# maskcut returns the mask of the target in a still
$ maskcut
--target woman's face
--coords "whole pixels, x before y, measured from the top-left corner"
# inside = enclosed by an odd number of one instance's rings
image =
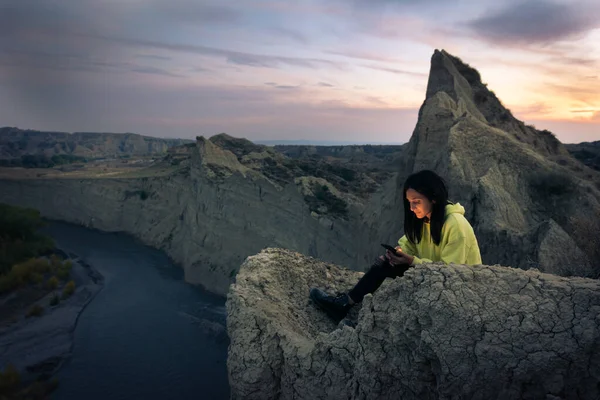
[[[409,203],[410,209],[415,215],[418,219],[429,218],[431,217],[433,202],[429,201],[427,197],[418,192],[413,189],[409,188],[406,192],[406,197]]]

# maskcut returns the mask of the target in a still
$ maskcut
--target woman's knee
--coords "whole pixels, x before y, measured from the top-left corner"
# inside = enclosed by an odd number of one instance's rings
[[[374,263],[373,264],[370,269],[373,270],[379,270],[385,268],[387,265],[388,267],[388,261],[386,257],[385,256],[381,256],[377,258],[376,258]]]

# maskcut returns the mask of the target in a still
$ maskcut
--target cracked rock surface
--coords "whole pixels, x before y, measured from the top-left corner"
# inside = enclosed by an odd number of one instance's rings
[[[519,398],[524,399],[598,399],[600,394],[600,282],[592,279],[559,277],[534,270],[527,271],[500,266],[425,264],[411,269],[401,278],[387,279],[375,294],[366,296],[362,304],[355,307],[358,311],[358,323],[355,329],[347,326],[337,326],[312,304],[308,297],[310,287],[318,287],[333,293],[351,288],[360,277],[359,273],[289,251],[269,248],[245,260],[227,298],[227,327],[231,342],[227,359],[232,399],[415,399],[448,398],[491,399]]]

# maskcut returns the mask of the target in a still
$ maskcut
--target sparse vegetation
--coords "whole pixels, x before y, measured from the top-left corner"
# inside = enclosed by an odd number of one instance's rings
[[[76,163],[86,163],[88,162],[87,158],[68,154],[52,155],[54,156],[49,157],[43,154],[26,154],[28,155],[23,155],[19,158],[0,160],[0,167],[12,167],[35,168],[50,168],[62,165]]]
[[[35,316],[35,317],[39,317],[40,316],[43,314],[44,310],[42,306],[38,304],[35,304],[29,309],[26,315],[27,318]]]
[[[65,299],[69,297],[74,293],[75,289],[75,282],[72,280],[68,282],[63,289],[62,295],[62,299]]]
[[[37,284],[43,282],[43,274],[49,271],[50,267],[47,259],[42,258],[38,258],[36,259],[31,259],[15,265],[6,273],[0,276],[0,293],[6,292],[29,283]]]
[[[39,234],[38,231],[44,224],[37,210],[0,204],[0,275],[7,273],[13,265],[37,256],[51,249],[55,245],[50,237]]]
[[[314,195],[312,196],[305,196],[305,201],[308,203],[310,210],[319,214],[327,214],[335,217],[346,218],[348,213],[347,205],[345,201],[339,198],[332,193],[327,185],[314,184],[311,189]]]

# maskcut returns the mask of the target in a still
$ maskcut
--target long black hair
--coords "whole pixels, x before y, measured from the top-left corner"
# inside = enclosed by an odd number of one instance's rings
[[[408,189],[412,189],[420,193],[433,203],[430,221],[430,230],[431,236],[435,244],[439,246],[441,239],[441,232],[445,219],[445,208],[448,203],[448,191],[444,180],[434,172],[429,170],[423,170],[409,176],[404,184],[403,197],[405,214],[404,225],[405,234],[410,241],[414,243],[419,243],[421,239],[424,220],[417,218],[410,208],[410,204],[406,197],[406,193]]]

